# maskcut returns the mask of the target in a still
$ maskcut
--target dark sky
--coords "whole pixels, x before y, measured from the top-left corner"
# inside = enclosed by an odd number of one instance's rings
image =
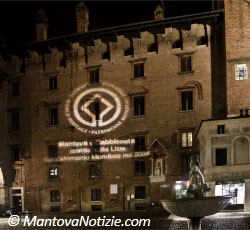
[[[44,10],[48,17],[48,38],[77,33],[76,32],[75,7],[80,1],[47,1],[43,2],[39,1],[19,1],[17,2],[13,1],[0,2],[0,35],[3,34],[7,41],[8,46],[12,46],[35,41],[35,30],[34,19],[36,12],[40,9]],[[153,13],[155,8],[160,2],[155,0],[149,1],[95,1],[84,1],[90,12],[90,21],[89,30],[90,30],[131,23],[144,21],[153,19]],[[165,17],[169,17],[199,12],[203,12],[211,10],[211,2],[208,0],[184,1],[172,0],[167,0],[165,3]]]

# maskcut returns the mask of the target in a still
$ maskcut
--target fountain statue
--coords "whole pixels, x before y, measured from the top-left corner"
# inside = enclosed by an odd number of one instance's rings
[[[229,203],[231,196],[214,196],[206,197],[205,193],[211,189],[205,181],[204,177],[200,169],[200,164],[197,156],[193,155],[191,159],[190,166],[189,185],[187,191],[187,198],[181,198],[173,200],[163,200],[162,203],[164,208],[169,212],[177,216],[190,218],[189,226],[189,230],[201,230],[201,219],[205,216],[212,215],[220,211],[226,207]]]

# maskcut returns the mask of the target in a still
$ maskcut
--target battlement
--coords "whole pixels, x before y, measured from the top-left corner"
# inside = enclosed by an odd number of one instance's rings
[[[200,24],[196,23],[191,25],[184,30],[177,27],[168,27],[163,30],[163,33],[152,33],[148,31],[143,31],[136,34],[136,36],[118,35],[103,39],[101,38],[92,40],[92,42],[79,40],[79,42],[67,42],[67,45],[63,44],[53,45],[53,49],[49,45],[42,48],[44,49],[32,49],[34,50],[25,49],[25,56],[9,55],[7,59],[2,58],[1,67],[8,70],[10,72],[25,74],[36,71],[41,72],[45,72],[52,69],[56,71],[60,68],[67,68],[68,65],[74,61],[79,65],[96,65],[103,61],[110,61],[115,62],[123,60],[127,55],[134,58],[143,58],[153,54],[158,55],[179,52],[191,52],[196,50],[200,46],[209,47],[210,41],[210,33],[211,27],[207,24]]]

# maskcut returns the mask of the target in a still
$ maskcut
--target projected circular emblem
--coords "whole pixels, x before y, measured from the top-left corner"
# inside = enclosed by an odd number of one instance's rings
[[[110,84],[104,84],[98,85],[93,85],[89,86],[85,85],[76,89],[69,97],[66,103],[65,112],[69,122],[72,125],[82,132],[92,134],[100,134],[109,132],[115,129],[122,124],[125,120],[127,116],[129,108],[128,100],[125,94],[118,88]]]

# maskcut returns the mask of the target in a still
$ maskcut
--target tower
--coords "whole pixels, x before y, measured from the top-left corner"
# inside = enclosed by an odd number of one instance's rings
[[[83,33],[88,32],[89,18],[89,12],[84,2],[80,2],[76,7],[76,15],[77,29],[77,33]]]
[[[42,41],[47,39],[47,35],[48,21],[47,15],[45,13],[41,8],[36,14],[35,18],[36,30],[36,41]]]

